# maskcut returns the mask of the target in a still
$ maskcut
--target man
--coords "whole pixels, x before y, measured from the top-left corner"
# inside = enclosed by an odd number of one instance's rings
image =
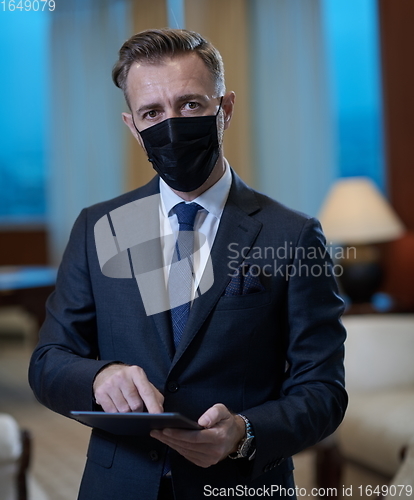
[[[109,201],[83,210],[75,224],[58,275],[56,290],[47,303],[47,317],[31,362],[29,381],[40,402],[66,416],[73,410],[102,409],[107,412],[147,411],[153,413],[176,411],[198,421],[203,430],[167,429],[139,437],[114,435],[93,428],[79,499],[145,499],[170,498],[194,500],[208,496],[269,496],[294,498],[291,456],[332,433],[342,419],[347,403],[343,382],[343,343],[345,335],[339,319],[343,310],[319,225],[315,220],[292,211],[245,185],[225,161],[222,146],[223,134],[232,119],[235,95],[225,91],[222,60],[215,48],[195,32],[165,29],[138,33],[124,44],[112,78],[123,89],[131,113],[124,113],[122,118],[145,151],[158,174],[148,185]]]

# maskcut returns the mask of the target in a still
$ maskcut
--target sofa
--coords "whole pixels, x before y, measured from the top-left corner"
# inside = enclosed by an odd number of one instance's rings
[[[414,436],[414,314],[361,314],[343,316],[343,322],[348,334],[345,346],[346,385],[349,395],[349,405],[344,420],[334,435],[320,444],[317,450],[317,482],[320,487],[336,487],[339,493],[344,485],[353,486],[353,495],[362,498],[372,498],[371,487],[391,484],[405,465],[404,457],[411,456]],[[387,493],[386,487],[381,493],[385,498]],[[414,482],[414,467],[410,473]],[[346,472],[353,470],[354,478]]]

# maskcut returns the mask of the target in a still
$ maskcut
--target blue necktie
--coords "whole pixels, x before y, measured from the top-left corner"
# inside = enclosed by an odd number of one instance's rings
[[[192,291],[194,278],[193,266],[194,232],[194,223],[197,212],[203,207],[195,203],[191,203],[187,204],[183,202],[176,205],[173,210],[177,216],[179,225],[179,231],[171,266],[168,284],[170,299],[172,305],[171,314],[174,343],[176,348],[179,344],[189,316],[192,297]]]
[[[203,208],[195,203],[187,204],[183,202],[176,205],[172,210],[177,216],[179,224],[179,231],[176,243],[169,276],[168,287],[171,303],[181,303],[176,307],[172,307],[171,311],[174,345],[176,349],[180,341],[189,316],[192,296],[193,278],[193,268],[192,257],[194,246],[194,223],[197,212]],[[163,469],[163,476],[170,472],[171,468],[169,453],[168,449]]]

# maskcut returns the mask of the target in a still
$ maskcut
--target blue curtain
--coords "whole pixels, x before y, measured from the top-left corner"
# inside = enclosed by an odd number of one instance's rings
[[[333,117],[331,111],[326,61],[319,0],[251,0],[250,5],[251,11],[252,49],[251,58],[252,64],[251,103],[253,120],[256,180],[256,185],[260,190],[290,207],[315,216],[337,172]]]
[[[339,171],[340,177],[359,176],[369,176],[380,188],[385,189],[385,175],[382,119],[383,119],[380,62],[378,8],[376,0],[359,0],[356,4],[347,0],[322,0],[322,17],[328,57],[329,79],[333,95],[333,108],[336,119],[336,136]]]
[[[174,28],[178,28],[185,29],[185,4],[184,0],[167,0],[167,13],[168,23],[169,27]]]
[[[130,36],[132,29],[129,24],[129,2],[125,0],[74,0],[61,4],[52,17],[50,44],[51,48],[50,155],[49,161],[50,175],[48,187],[49,217],[54,262],[59,261],[65,246],[73,223],[82,208],[120,194],[124,187],[125,153],[126,148],[125,135],[127,131],[121,119],[121,113],[124,109],[123,93],[112,84],[111,71],[117,59],[117,52],[124,41]]]
[[[0,121],[1,146],[0,151],[0,221],[15,224],[21,221],[27,223],[34,220],[43,221],[46,211],[46,198],[45,187],[46,171],[45,158],[47,143],[46,117],[48,106],[49,82],[47,69],[48,61],[48,30],[50,18],[47,12],[0,11],[0,62],[2,73],[0,81],[1,106]]]
[[[251,95],[257,180],[257,187],[271,196],[292,207],[316,216],[334,178],[346,176],[369,176],[381,187],[385,187],[382,123],[382,105],[378,32],[378,17],[376,0],[360,0],[356,2],[344,0],[250,0],[252,47],[251,59],[253,63]]]

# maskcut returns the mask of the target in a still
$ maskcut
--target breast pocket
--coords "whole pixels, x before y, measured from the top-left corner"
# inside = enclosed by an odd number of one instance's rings
[[[269,291],[264,291],[245,295],[233,296],[222,296],[219,300],[216,307],[216,311],[223,310],[235,310],[240,309],[240,310],[257,308],[266,306],[270,303],[271,295]]]

